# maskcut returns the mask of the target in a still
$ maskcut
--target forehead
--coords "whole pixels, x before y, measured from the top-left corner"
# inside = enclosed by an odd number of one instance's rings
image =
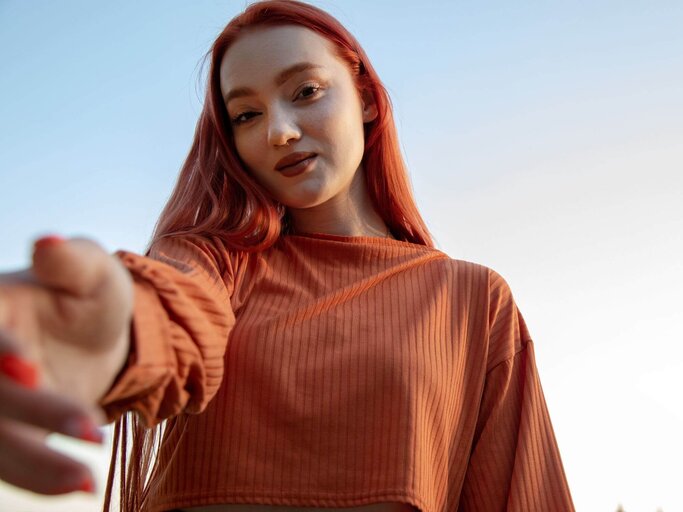
[[[221,87],[224,93],[231,88],[269,82],[278,71],[300,62],[308,62],[330,68],[338,69],[342,62],[336,56],[331,42],[311,30],[300,26],[286,25],[273,27],[259,28],[241,35],[227,51],[222,60],[220,68]]]

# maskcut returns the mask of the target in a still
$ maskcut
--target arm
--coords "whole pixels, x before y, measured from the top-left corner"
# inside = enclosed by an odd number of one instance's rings
[[[230,301],[235,272],[235,263],[220,252],[215,244],[197,237],[178,237],[159,241],[151,249],[148,257],[120,251],[116,254],[134,278],[134,310],[131,328],[131,348],[126,365],[110,390],[99,402],[111,422],[128,410],[135,409],[148,427],[183,411],[194,413],[201,412],[218,390],[223,376],[223,359],[229,334],[235,320]]]
[[[93,240],[50,236],[35,242],[31,266],[23,271],[0,275],[0,407],[0,479],[19,487],[43,494],[59,494],[78,490],[92,490],[92,474],[87,466],[45,445],[45,435],[49,432],[57,432],[89,441],[102,442],[102,435],[94,426],[103,421],[101,410],[95,406],[96,400],[110,385],[126,356],[128,345],[127,332],[132,312],[133,286],[129,271]]]
[[[526,512],[547,511],[562,512],[574,510],[535,363],[533,345],[523,318],[516,306],[507,283],[496,273],[492,271],[490,286],[489,343],[489,362],[471,455],[458,510],[463,512],[500,510]]]

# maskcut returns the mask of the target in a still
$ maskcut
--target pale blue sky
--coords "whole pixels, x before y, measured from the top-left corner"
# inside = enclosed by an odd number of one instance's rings
[[[441,249],[453,257],[485,264],[500,272],[510,284],[535,340],[541,377],[578,511],[614,510],[622,502],[627,511],[683,510],[681,479],[683,409],[679,393],[683,386],[682,267],[683,241],[683,5],[680,1],[522,2],[329,0],[311,2],[331,12],[357,36],[388,88],[394,102],[399,132],[419,206]],[[142,250],[188,151],[202,100],[201,58],[225,23],[246,4],[242,1],[0,1],[0,216],[3,241],[0,270],[25,266],[32,238],[46,232],[94,237],[109,249]],[[0,502],[15,500],[17,510],[97,510],[96,502],[82,497],[40,502],[0,486]],[[103,473],[107,451],[82,450]]]

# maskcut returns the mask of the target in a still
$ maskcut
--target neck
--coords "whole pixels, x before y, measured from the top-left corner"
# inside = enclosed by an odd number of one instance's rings
[[[292,220],[294,233],[321,233],[344,236],[365,236],[385,238],[393,238],[388,228],[381,217],[374,209],[367,191],[364,174],[362,166],[356,173],[346,194],[340,194],[326,202],[314,207],[302,209],[289,208],[289,213]]]

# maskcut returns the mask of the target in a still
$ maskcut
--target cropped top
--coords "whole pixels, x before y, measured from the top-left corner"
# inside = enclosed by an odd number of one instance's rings
[[[133,409],[149,428],[166,420],[161,447],[142,510],[156,512],[194,506],[235,503],[313,507],[350,507],[388,501],[409,503],[424,512],[489,511],[560,512],[574,510],[535,364],[532,339],[505,280],[489,267],[453,258],[436,249],[393,239],[311,234],[283,236],[267,251],[252,253],[229,251],[218,238],[182,237],[161,239],[146,257],[120,250],[117,254],[135,280],[135,302],[130,359],[101,404],[111,421]]]

